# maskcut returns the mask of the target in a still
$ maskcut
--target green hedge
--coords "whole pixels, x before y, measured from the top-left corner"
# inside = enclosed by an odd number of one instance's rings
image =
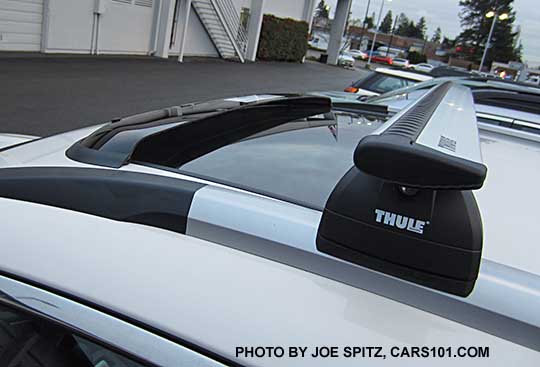
[[[301,62],[306,53],[308,44],[308,23],[303,21],[299,21],[288,18],[279,18],[272,15],[264,15],[257,54],[257,59],[263,60],[297,62]]]
[[[415,51],[411,51],[408,55],[408,59],[411,64],[426,63],[427,61],[426,55],[420,53]]]

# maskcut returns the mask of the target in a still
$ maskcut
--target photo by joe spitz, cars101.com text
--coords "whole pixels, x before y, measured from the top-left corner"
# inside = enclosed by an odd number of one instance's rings
[[[540,7],[532,0],[0,0],[0,367],[427,366],[540,366],[540,45],[538,38]]]

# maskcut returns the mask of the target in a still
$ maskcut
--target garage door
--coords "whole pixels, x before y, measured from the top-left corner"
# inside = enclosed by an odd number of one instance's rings
[[[39,51],[41,43],[41,35],[43,11],[43,0],[0,0],[0,51]]]

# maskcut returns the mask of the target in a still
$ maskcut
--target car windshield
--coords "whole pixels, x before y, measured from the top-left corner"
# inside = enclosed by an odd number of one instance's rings
[[[337,183],[353,165],[353,152],[360,139],[380,126],[386,119],[370,115],[361,115],[335,111],[335,112],[289,123],[263,132],[212,152],[178,167],[183,173],[245,189],[319,210],[323,208],[331,192]]]
[[[449,80],[456,80],[459,78],[439,78],[437,79],[433,79],[405,87],[393,90],[377,96],[371,96],[363,99],[364,102],[371,103],[383,104],[389,101],[401,99],[406,99],[409,93],[420,90],[427,90],[434,86],[442,83]]]
[[[390,91],[403,88],[404,87],[418,82],[409,79],[397,76],[391,75],[381,72],[375,72],[360,80],[352,84],[352,87],[373,92],[380,94]]]

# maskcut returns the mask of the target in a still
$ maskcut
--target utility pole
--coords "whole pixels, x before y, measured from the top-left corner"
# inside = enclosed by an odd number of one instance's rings
[[[495,13],[493,17],[493,19],[490,30],[487,40],[484,50],[483,54],[479,68],[480,73],[481,72],[483,67],[488,50],[490,47],[491,38],[494,30],[497,18],[497,14]]]
[[[374,49],[374,45],[375,47],[376,40],[379,30],[382,13],[385,1],[386,0],[382,0],[377,22],[376,25],[376,27],[374,35],[372,42],[371,50],[369,56],[367,64],[368,67],[371,63],[372,56]],[[389,2],[392,0],[388,0]]]
[[[367,4],[365,16],[363,20],[362,21],[362,30],[360,40],[360,47],[358,48],[361,48],[366,26],[366,21],[369,11],[370,5],[370,1],[372,0],[368,0],[368,4]]]
[[[399,16],[396,16],[392,30],[391,29],[391,34],[388,47],[387,48],[386,56],[388,56],[390,48],[391,48],[394,34],[397,26],[397,21],[398,23]]]

